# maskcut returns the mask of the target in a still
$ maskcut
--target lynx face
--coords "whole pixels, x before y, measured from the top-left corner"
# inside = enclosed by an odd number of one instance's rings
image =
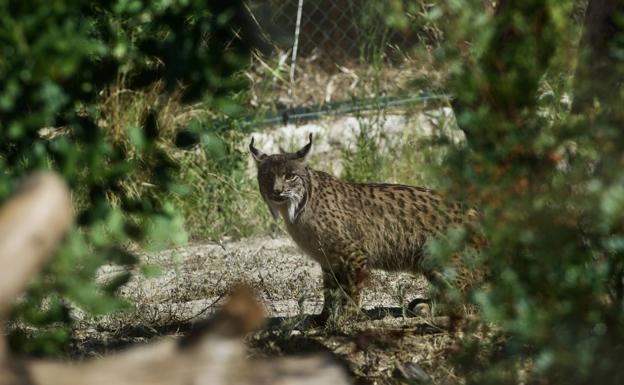
[[[310,143],[297,152],[293,153],[266,155],[253,146],[253,137],[250,146],[250,151],[256,162],[258,173],[258,182],[260,191],[274,218],[278,217],[281,208],[286,208],[287,218],[291,223],[295,222],[299,215],[304,209],[308,199],[307,185],[308,171],[306,157],[311,147],[311,135]]]

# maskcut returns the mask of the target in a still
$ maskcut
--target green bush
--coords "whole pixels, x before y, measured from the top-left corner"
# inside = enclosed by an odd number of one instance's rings
[[[580,49],[579,70],[573,79],[580,25],[576,16],[579,4],[572,1],[498,1],[496,7],[484,9],[482,0],[443,1],[431,16],[443,21],[446,40],[434,53],[452,69],[449,90],[456,96],[453,103],[459,127],[466,133],[466,144],[452,148],[445,162],[447,192],[479,208],[482,216],[481,227],[488,241],[474,261],[488,274],[484,286],[469,293],[467,299],[479,307],[481,320],[464,339],[464,346],[454,358],[469,384],[618,384],[624,382],[624,366],[620,361],[624,348],[624,241],[624,181],[622,128],[624,124],[624,55],[624,13],[608,12],[601,18],[589,18],[581,48],[590,47],[589,57]],[[464,246],[466,237],[433,243],[431,250],[438,259],[447,260]],[[573,95],[578,106],[571,110],[565,99]],[[604,7],[607,2],[595,1],[592,6]]]
[[[184,240],[180,219],[170,202],[160,198],[180,189],[174,182],[178,169],[163,145],[164,136],[158,110],[162,105],[158,102],[136,119],[136,124],[111,130],[106,113],[98,104],[98,95],[123,79],[126,88],[139,90],[159,83],[164,94],[179,90],[182,101],[201,101],[214,108],[231,111],[234,106],[226,96],[242,86],[241,77],[233,75],[245,66],[249,47],[254,41],[243,16],[241,2],[208,2],[193,0],[146,2],[133,0],[99,1],[78,0],[24,1],[0,0],[0,171],[0,200],[4,200],[24,175],[39,169],[52,169],[62,174],[72,188],[77,208],[77,224],[44,274],[37,279],[12,315],[16,325],[36,326],[36,338],[30,339],[17,328],[12,337],[13,349],[42,354],[56,354],[68,337],[66,324],[70,322],[68,303],[94,314],[103,314],[125,306],[113,296],[116,288],[130,277],[123,274],[104,287],[97,287],[93,278],[98,267],[105,263],[134,264],[137,258],[118,246],[128,242],[150,240],[151,246]],[[138,190],[128,186],[148,186]]]

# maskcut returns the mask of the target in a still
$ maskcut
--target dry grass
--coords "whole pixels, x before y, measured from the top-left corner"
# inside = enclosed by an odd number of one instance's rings
[[[355,98],[368,98],[386,95],[399,95],[412,94],[420,90],[438,90],[444,82],[444,72],[436,70],[430,55],[419,55],[418,58],[406,57],[390,65],[377,66],[356,61],[347,64],[330,67],[322,65],[317,54],[297,60],[294,82],[289,78],[290,64],[288,52],[281,52],[271,58],[267,58],[255,53],[250,69],[245,74],[250,81],[249,100],[250,106],[261,110],[272,110],[286,107],[320,105],[335,101],[351,100]]]
[[[252,237],[240,241],[219,243],[200,243],[142,257],[145,263],[158,266],[162,273],[154,278],[137,275],[120,293],[135,304],[134,311],[98,319],[85,319],[75,331],[74,355],[79,357],[94,356],[137,342],[145,341],[164,334],[183,335],[192,328],[193,322],[207,317],[218,308],[228,290],[242,282],[252,287],[259,295],[269,315],[267,327],[248,336],[250,355],[263,357],[290,354],[298,355],[322,351],[337,357],[347,367],[358,383],[403,384],[400,366],[417,364],[438,384],[457,384],[462,382],[447,360],[463,335],[434,326],[430,319],[406,316],[404,305],[412,300],[426,295],[427,283],[421,278],[406,274],[392,274],[375,270],[371,284],[364,292],[363,305],[366,310],[355,317],[347,316],[339,317],[326,328],[313,328],[307,322],[307,315],[318,313],[322,305],[321,292],[321,274],[319,266],[301,254],[288,238]],[[118,272],[117,268],[110,267],[101,271],[98,280],[104,280]]]
[[[110,144],[122,148],[127,160],[142,163],[150,161],[142,156],[143,127],[151,113],[156,118],[158,129],[157,145],[170,155],[176,151],[173,144],[175,136],[179,129],[185,127],[191,119],[200,116],[203,112],[195,106],[187,106],[180,103],[180,94],[176,92],[171,95],[163,96],[163,86],[160,82],[142,90],[136,90],[126,89],[122,78],[114,85],[102,91],[99,96],[98,105],[100,113],[100,118],[97,123],[103,130]],[[153,175],[147,172],[151,167],[139,167],[130,177],[125,179],[122,185],[124,190],[122,194],[127,197],[140,198],[149,195],[158,195],[158,187],[152,183]],[[110,194],[108,198],[115,205],[118,200],[115,195]]]
[[[400,368],[406,365],[418,365],[431,379],[434,384],[461,384],[462,380],[447,361],[449,356],[458,346],[460,335],[430,328],[426,322],[416,319],[387,318],[382,320],[352,323],[349,332],[341,332],[313,329],[292,331],[275,328],[256,333],[249,337],[252,354],[260,356],[277,356],[289,354],[303,354],[320,351],[329,353],[345,364],[357,383],[362,384],[390,384],[421,383],[405,377]]]
[[[124,79],[120,79],[116,84],[102,91],[97,102],[101,115],[98,125],[104,129],[113,143],[123,145],[128,151],[133,151],[132,140],[129,136],[129,130],[142,127],[147,115],[152,111],[156,113],[158,122],[160,136],[159,141],[163,144],[171,145],[176,134],[180,127],[185,127],[192,119],[205,117],[209,112],[199,104],[195,105],[185,105],[180,102],[182,92],[178,91],[171,94],[163,94],[164,87],[162,83],[158,82],[144,90],[132,90],[125,87]]]
[[[121,147],[129,160],[141,163],[149,161],[142,157],[140,139],[146,119],[153,113],[157,121],[159,135],[156,144],[163,153],[178,164],[179,170],[173,182],[180,187],[176,193],[165,193],[156,185],[152,184],[153,176],[139,170],[123,182],[124,196],[144,199],[149,196],[161,202],[170,202],[174,204],[178,213],[184,219],[184,227],[194,239],[203,238],[218,239],[224,236],[239,237],[267,229],[267,217],[260,207],[260,199],[255,193],[253,181],[245,171],[247,154],[242,152],[240,143],[246,136],[235,132],[227,132],[214,137],[223,148],[223,157],[216,159],[203,144],[184,150],[175,147],[174,142],[177,133],[188,126],[191,121],[208,122],[215,114],[200,104],[186,106],[180,102],[180,91],[166,96],[160,83],[143,90],[128,90],[121,79],[117,84],[101,92],[99,101],[100,117],[98,123],[104,130],[111,144]],[[108,198],[115,204],[119,199],[112,195]]]

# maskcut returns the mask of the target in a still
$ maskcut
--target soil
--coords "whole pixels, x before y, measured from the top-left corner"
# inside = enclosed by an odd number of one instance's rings
[[[134,303],[134,311],[93,319],[75,313],[81,320],[75,329],[72,356],[80,358],[93,357],[157,337],[182,335],[191,330],[196,322],[207,317],[216,310],[231,288],[241,283],[253,287],[266,308],[267,322],[265,328],[247,336],[250,356],[303,355],[320,351],[331,355],[344,364],[356,383],[376,384],[415,383],[455,384],[461,382],[447,362],[448,353],[454,348],[458,335],[433,325],[432,319],[413,316],[405,307],[413,298],[426,298],[428,283],[421,277],[375,271],[371,284],[364,293],[362,313],[349,315],[334,320],[324,327],[312,327],[308,317],[321,311],[322,303],[321,267],[300,252],[288,237],[278,234],[217,243],[198,243],[168,250],[160,253],[141,255],[144,265],[157,267],[161,274],[146,277],[138,272],[121,291],[122,296]],[[124,270],[115,266],[106,266],[100,271],[98,281],[105,281]]]

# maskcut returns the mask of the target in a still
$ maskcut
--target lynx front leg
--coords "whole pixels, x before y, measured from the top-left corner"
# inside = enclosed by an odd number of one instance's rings
[[[361,253],[352,253],[347,259],[347,264],[349,273],[347,277],[350,291],[346,292],[353,295],[351,298],[357,299],[355,303],[359,309],[361,302],[361,291],[368,283],[370,279],[370,269],[368,265],[368,259]]]
[[[323,268],[324,302],[323,310],[319,318],[324,322],[331,315],[344,310],[359,310],[360,306],[361,294],[362,289],[366,284],[369,279],[370,274],[366,258],[359,256],[362,254],[352,254],[347,258],[342,260],[340,266]]]
[[[340,273],[335,269],[324,267],[322,271],[323,285],[323,308],[316,322],[323,325],[331,315],[335,313],[344,306],[343,295],[343,289],[340,283],[341,281]]]

